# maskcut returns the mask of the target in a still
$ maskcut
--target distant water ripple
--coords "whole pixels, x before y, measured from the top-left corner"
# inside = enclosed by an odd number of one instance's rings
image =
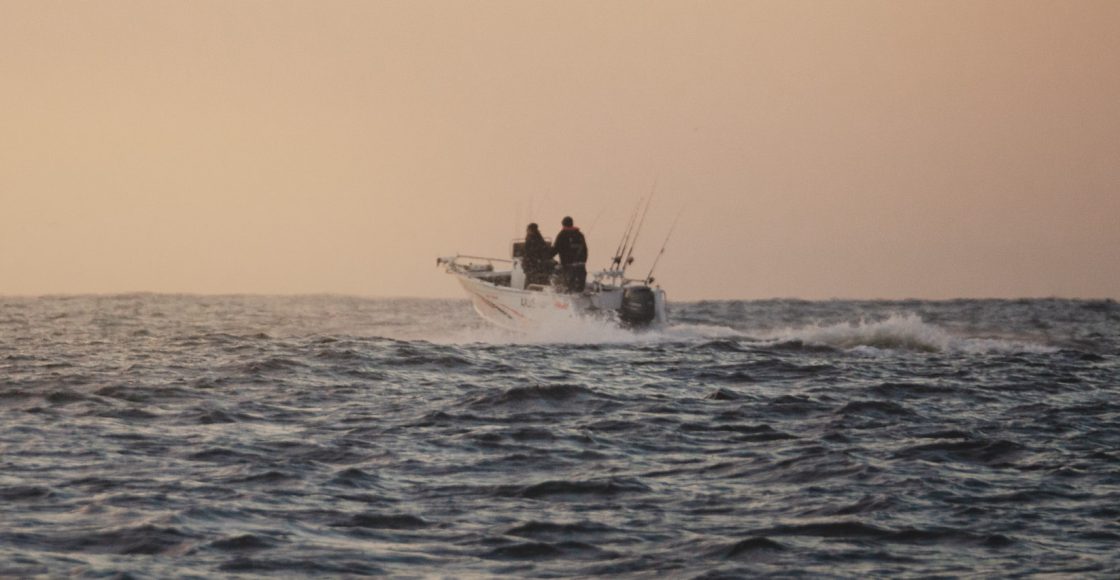
[[[673,305],[671,329],[637,335],[595,323],[516,336],[482,326],[462,301],[378,300],[323,296],[286,298],[126,295],[0,299],[0,577],[357,575],[743,577],[766,575],[817,577],[1055,576],[1112,578],[1120,575],[1120,307],[1111,301],[702,302]]]

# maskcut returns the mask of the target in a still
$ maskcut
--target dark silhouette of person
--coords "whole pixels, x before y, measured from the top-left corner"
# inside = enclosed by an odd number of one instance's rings
[[[564,217],[562,221],[563,228],[556,237],[553,246],[553,252],[559,256],[561,268],[560,277],[561,290],[568,292],[583,292],[586,279],[586,263],[588,255],[588,250],[585,238],[578,228],[574,226],[574,220],[570,217]]]
[[[542,236],[536,223],[531,223],[527,226],[522,264],[522,268],[526,276],[526,285],[532,284],[547,285],[550,277],[555,267],[555,263],[552,259],[554,252],[552,248]]]

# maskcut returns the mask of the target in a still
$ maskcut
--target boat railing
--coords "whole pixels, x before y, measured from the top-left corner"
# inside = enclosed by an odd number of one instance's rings
[[[445,266],[448,272],[469,275],[476,277],[487,277],[489,273],[496,272],[495,264],[502,264],[506,269],[502,271],[511,269],[515,261],[509,259],[457,254],[457,255],[437,258],[437,266]],[[633,285],[649,285],[646,280],[626,278],[624,269],[605,269],[600,271],[591,273],[590,277],[593,284],[600,288],[611,287],[620,288]]]
[[[437,266],[445,265],[449,271],[456,271],[468,273],[477,273],[494,271],[494,263],[513,264],[512,260],[499,258],[465,255],[458,254],[454,256],[442,257],[437,257]],[[485,262],[480,264],[475,262]]]
[[[647,285],[645,280],[626,278],[624,270],[616,269],[617,270],[606,269],[592,274],[593,281],[601,285],[606,285],[618,287],[622,287],[634,284],[638,284]]]

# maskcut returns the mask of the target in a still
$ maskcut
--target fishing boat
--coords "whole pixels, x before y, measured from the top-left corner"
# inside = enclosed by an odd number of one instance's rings
[[[484,319],[498,326],[512,330],[523,331],[543,327],[561,317],[593,317],[616,321],[624,327],[639,328],[664,325],[667,321],[666,292],[642,280],[626,279],[623,270],[605,270],[591,274],[592,280],[581,293],[560,292],[552,285],[526,284],[526,277],[521,268],[521,257],[514,252],[510,259],[458,255],[438,258],[436,263],[445,267],[447,272],[454,275],[471,300],[475,311]]]
[[[589,273],[589,280],[581,292],[571,293],[560,290],[555,283],[545,284],[528,283],[522,264],[524,257],[524,240],[513,240],[509,259],[461,255],[437,258],[437,266],[443,266],[448,274],[453,274],[470,299],[475,311],[484,319],[500,327],[516,331],[529,331],[556,323],[558,319],[579,317],[610,320],[625,328],[638,329],[656,328],[667,324],[667,306],[665,290],[653,285],[653,267],[644,279],[627,278],[626,269],[633,262],[632,251],[640,226],[635,231],[633,219],[609,266],[600,271]],[[665,252],[663,246],[658,258]]]

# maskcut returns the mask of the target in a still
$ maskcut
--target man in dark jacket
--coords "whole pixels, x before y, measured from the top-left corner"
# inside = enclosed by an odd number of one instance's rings
[[[522,268],[526,276],[526,284],[548,285],[550,276],[555,267],[555,263],[552,259],[553,249],[542,236],[536,223],[530,223],[527,227],[522,264]]]
[[[572,217],[564,217],[562,221],[563,230],[556,236],[553,246],[553,252],[559,256],[561,267],[561,289],[568,292],[583,292],[586,278],[586,263],[588,255],[588,248],[584,237],[579,228],[575,227]]]

